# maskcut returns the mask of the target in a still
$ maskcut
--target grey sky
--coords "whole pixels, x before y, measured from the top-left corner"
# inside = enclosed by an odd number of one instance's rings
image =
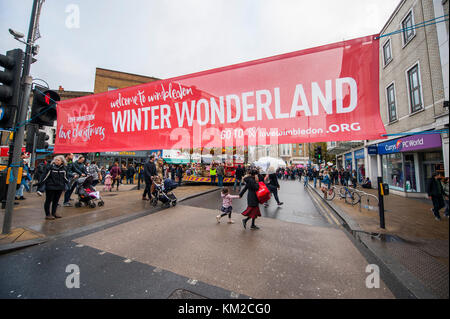
[[[45,0],[40,19],[40,32],[42,37],[37,42],[40,46],[40,53],[35,57],[39,60],[31,66],[32,77],[45,79],[53,89],[61,85],[67,90],[93,91],[95,68],[99,67],[161,78],[167,78],[308,48],[377,33],[380,31],[400,0],[208,0],[98,0],[94,1],[80,0]],[[27,34],[33,0],[0,0],[0,51],[3,55],[7,50],[19,47],[25,49],[23,45],[13,39],[8,32],[8,27]],[[70,4],[78,5],[80,16],[79,28],[67,28],[66,21],[70,14],[65,11]]]

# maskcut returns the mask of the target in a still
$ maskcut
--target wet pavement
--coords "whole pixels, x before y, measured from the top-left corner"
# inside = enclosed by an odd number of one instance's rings
[[[278,192],[279,198],[283,205],[279,206],[273,197],[269,200],[269,207],[266,208],[260,204],[260,209],[262,217],[271,218],[288,222],[300,223],[306,225],[327,227],[332,225],[314,203],[308,193],[304,188],[302,183],[294,181],[279,181],[280,185],[280,189]],[[182,203],[183,205],[188,206],[200,207],[215,210],[219,210],[222,204],[221,196],[219,192],[214,192],[201,197],[193,198]],[[233,200],[233,215],[239,219],[241,217],[240,213],[244,211],[247,207],[247,192],[242,199],[237,199]],[[230,193],[234,195],[239,194],[239,190],[233,191],[233,187],[229,187]]]
[[[45,236],[53,236],[61,234],[98,223],[107,222],[112,219],[117,219],[142,212],[154,210],[154,208],[149,201],[142,201],[142,194],[144,189],[137,190],[135,185],[129,185],[125,184],[120,186],[119,191],[115,190],[108,192],[101,192],[101,196],[105,203],[103,207],[90,208],[88,207],[62,207],[63,198],[60,199],[60,206],[56,212],[64,218],[49,221],[45,219],[43,208],[45,197],[40,197],[35,193],[25,193],[26,200],[18,201],[21,205],[15,206],[12,221],[12,229],[17,228],[25,228]],[[217,189],[208,185],[198,185],[194,186],[183,186],[174,190],[174,194],[180,199],[211,190]],[[3,224],[4,209],[0,211],[0,224]],[[72,194],[72,205],[76,202],[77,194]],[[102,186],[96,188],[102,190]],[[159,202],[158,207],[163,206]],[[0,245],[2,241],[0,238]]]
[[[394,274],[404,282],[406,288],[414,282],[413,288],[407,288],[419,298],[438,298],[449,299],[449,230],[448,219],[444,218],[440,221],[436,221],[430,210],[432,206],[431,201],[424,199],[405,198],[401,196],[391,194],[384,197],[385,207],[385,229],[380,228],[377,202],[371,196],[368,204],[365,195],[361,207],[357,204],[353,206],[347,204],[336,196],[333,201],[327,203],[344,219],[350,224],[349,228],[355,231],[354,235],[362,240],[366,245],[370,245],[378,257],[386,261],[387,266],[391,267]],[[367,193],[374,194],[378,191],[364,189]],[[321,193],[317,188],[315,193],[322,197]],[[375,209],[367,209],[371,205]]]
[[[281,207],[262,208],[263,217],[257,220],[260,230],[244,230],[239,214],[234,214],[235,224],[217,223],[215,218],[220,204],[217,200],[218,191],[185,202],[173,208],[157,211],[139,218],[104,226],[77,234],[55,239],[43,244],[0,256],[0,298],[168,298],[182,291],[208,298],[394,298],[393,293],[381,279],[380,288],[366,288],[366,268],[369,262],[342,230],[329,223],[308,197],[301,184],[297,182],[282,182],[280,197],[285,204]],[[80,288],[66,288],[66,280],[70,274],[65,269],[69,265],[75,265],[79,268]],[[244,210],[246,203],[245,198],[233,202],[236,211]],[[197,200],[203,205],[193,206]]]

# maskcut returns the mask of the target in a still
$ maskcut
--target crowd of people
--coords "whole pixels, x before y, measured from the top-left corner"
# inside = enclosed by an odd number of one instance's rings
[[[302,166],[298,167],[293,164],[291,167],[281,168],[277,169],[277,178],[285,180],[295,180],[302,181],[303,178],[305,186],[309,181],[313,181],[314,187],[317,187],[317,183],[319,182],[319,188],[323,182],[329,186],[333,185],[350,186],[356,189],[359,183],[361,187],[366,188],[372,188],[372,183],[369,177],[362,177],[363,183],[358,182],[358,176],[356,170],[344,169],[345,168],[338,169],[335,167],[327,167],[319,169],[309,166],[306,167]]]
[[[202,169],[198,164],[176,165],[168,164],[156,159],[153,154],[144,165],[138,164],[121,165],[117,162],[108,166],[99,167],[95,161],[87,161],[84,156],[79,156],[74,162],[74,153],[54,157],[50,163],[42,162],[32,171],[28,164],[29,159],[25,152],[21,156],[23,164],[22,178],[17,187],[15,200],[25,200],[23,194],[24,190],[30,191],[32,180],[36,181],[38,195],[42,197],[45,192],[46,198],[44,204],[45,218],[49,220],[62,217],[56,213],[60,197],[64,194],[63,207],[72,207],[71,197],[76,187],[75,181],[81,177],[92,176],[92,183],[94,187],[101,183],[104,191],[118,190],[122,183],[133,184],[136,177],[145,185],[144,192],[142,196],[142,200],[151,200],[154,188],[152,181],[155,176],[159,176],[162,180],[171,179],[181,185],[184,174],[197,176],[203,174]],[[342,168],[328,167],[319,169],[310,166],[304,167],[294,165],[276,169],[269,167],[266,173],[262,174],[260,169],[251,165],[238,165],[234,172],[235,181],[233,185],[233,190],[239,189],[239,199],[248,191],[248,209],[242,214],[247,217],[243,222],[244,229],[248,220],[252,219],[252,229],[258,229],[254,222],[260,214],[256,193],[259,188],[259,182],[263,182],[273,196],[278,205],[283,205],[278,196],[278,191],[280,187],[278,180],[292,180],[303,181],[305,186],[311,181],[314,188],[329,189],[333,185],[350,186],[356,188],[358,184],[357,171]],[[449,217],[449,185],[448,178],[444,178],[439,174],[434,174],[427,186],[427,193],[433,204],[432,210],[436,219],[440,219],[439,210],[445,207],[445,216]],[[229,189],[224,187],[225,167],[223,163],[212,163],[209,167],[209,174],[211,178],[211,185],[217,185],[223,189],[222,194],[223,201],[222,214],[217,216],[217,222],[225,215],[229,215],[229,223],[233,223],[231,216],[231,204],[236,195],[229,194]],[[360,187],[367,188],[372,188],[371,180],[366,176]],[[265,208],[269,205],[264,203]]]

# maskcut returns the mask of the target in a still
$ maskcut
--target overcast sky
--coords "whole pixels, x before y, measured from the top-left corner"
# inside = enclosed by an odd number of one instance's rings
[[[98,0],[45,0],[40,17],[40,38],[36,43],[41,47],[36,61],[31,68],[31,76],[45,80],[56,90],[61,84],[65,90],[82,91],[94,91],[95,67],[104,68],[150,76],[163,79],[304,49],[373,34],[379,33],[400,0]],[[7,30],[11,28],[27,35],[33,0],[0,0],[0,50],[2,54],[11,49],[19,47],[24,49],[24,45],[14,40]],[[79,25],[75,17],[79,11]]]

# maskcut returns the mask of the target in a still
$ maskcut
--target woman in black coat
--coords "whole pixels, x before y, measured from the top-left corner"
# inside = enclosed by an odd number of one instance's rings
[[[63,156],[56,156],[48,167],[46,171],[43,176],[43,178],[39,184],[41,185],[45,185],[45,191],[46,197],[44,205],[44,209],[46,215],[45,220],[53,220],[56,218],[61,218],[61,216],[56,214],[59,199],[61,195],[65,188],[66,183],[68,183],[68,179],[66,175],[65,160]],[[52,205],[51,214],[50,211],[50,205]]]
[[[255,224],[255,219],[261,215],[259,207],[259,201],[257,197],[256,193],[259,189],[259,183],[258,171],[254,170],[250,172],[250,176],[244,177],[245,186],[239,194],[240,199],[248,189],[247,201],[248,205],[246,210],[241,214],[248,217],[242,220],[243,225],[246,230],[246,224],[251,217],[252,221],[251,229],[260,229]]]

